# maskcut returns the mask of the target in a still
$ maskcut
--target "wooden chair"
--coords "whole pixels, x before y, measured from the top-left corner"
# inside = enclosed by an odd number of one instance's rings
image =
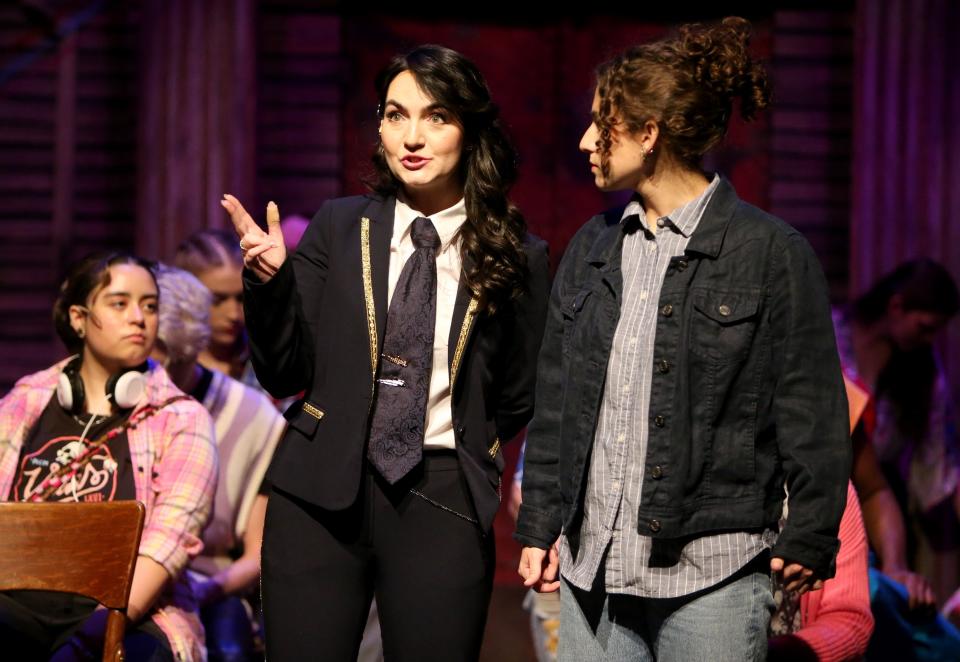
[[[123,659],[123,642],[127,606],[145,513],[144,506],[136,501],[117,501],[101,503],[30,503],[8,502],[0,503],[0,590],[44,590],[76,593],[96,600],[109,609],[106,628],[103,662],[117,662]]]

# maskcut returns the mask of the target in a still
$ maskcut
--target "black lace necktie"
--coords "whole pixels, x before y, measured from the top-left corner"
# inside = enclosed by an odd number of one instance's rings
[[[419,217],[413,221],[411,235],[415,250],[404,265],[394,291],[388,311],[383,349],[380,358],[376,393],[367,454],[370,461],[381,475],[393,485],[421,461],[424,437],[427,405],[433,356],[437,284],[436,253],[440,245],[439,235],[429,218]]]

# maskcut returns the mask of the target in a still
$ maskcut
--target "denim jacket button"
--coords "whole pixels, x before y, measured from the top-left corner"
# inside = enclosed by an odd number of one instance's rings
[[[651,477],[656,480],[661,479],[663,475],[663,471],[661,465],[655,465],[651,470]]]
[[[665,305],[664,305],[661,312],[666,317],[670,317],[672,314],[673,310],[673,306],[671,304],[667,304]]]
[[[688,266],[688,262],[685,260],[682,260],[678,261],[676,266],[679,271],[684,271]]]
[[[731,315],[731,308],[725,304],[720,304],[718,309],[719,314],[725,317]]]
[[[655,533],[660,531],[661,527],[661,523],[656,519],[652,519],[649,523],[649,530]]]
[[[657,415],[654,419],[654,423],[657,427],[661,428],[665,426],[665,418],[661,415]]]
[[[669,372],[670,367],[670,363],[666,359],[659,361],[658,366],[659,372],[664,374]]]

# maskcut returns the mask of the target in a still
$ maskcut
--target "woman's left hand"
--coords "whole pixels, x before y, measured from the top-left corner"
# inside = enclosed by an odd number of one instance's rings
[[[790,591],[794,591],[801,595],[810,590],[820,590],[823,586],[823,580],[817,578],[813,571],[798,563],[794,563],[786,564],[782,558],[774,557],[770,561],[770,567],[772,572],[777,573],[782,573],[782,581],[786,590]]]

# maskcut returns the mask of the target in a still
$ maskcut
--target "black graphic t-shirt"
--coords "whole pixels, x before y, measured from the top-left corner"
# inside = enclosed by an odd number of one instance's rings
[[[45,491],[44,481],[50,479],[63,465],[74,464],[74,471],[61,474],[57,488],[46,501],[93,502],[136,499],[135,486],[127,436],[125,431],[91,452],[91,441],[123,423],[129,415],[129,411],[108,417],[98,416],[81,442],[81,436],[91,415],[74,416],[66,412],[54,396],[48,404],[23,447],[12,490],[11,500],[26,501]]]
[[[93,451],[89,461],[85,461],[90,441],[123,424],[129,416],[129,411],[108,417],[98,416],[81,442],[81,436],[90,418],[89,414],[75,417],[65,410],[53,396],[24,443],[9,500],[26,501],[46,490],[42,483],[66,464],[76,464],[74,476],[64,478],[47,501],[93,502],[136,499],[136,494],[127,434],[123,432]],[[4,592],[5,596],[12,601],[7,607],[43,625],[52,638],[51,651],[61,646],[97,607],[96,601],[79,595],[37,590]],[[160,640],[166,642],[165,637],[157,630]],[[147,624],[156,630],[148,619]]]

